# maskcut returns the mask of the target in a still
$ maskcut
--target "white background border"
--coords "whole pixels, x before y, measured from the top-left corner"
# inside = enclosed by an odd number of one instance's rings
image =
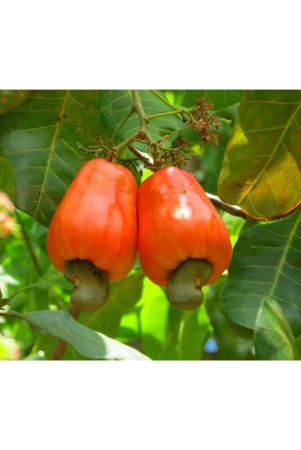
[[[220,89],[300,89],[299,12],[293,2],[263,2],[213,1],[207,4],[193,1],[107,2],[15,1],[1,7],[0,89],[99,89],[120,88]],[[7,440],[11,448],[52,449],[56,448],[105,449],[214,449],[295,448],[299,439],[300,417],[294,412],[300,403],[300,362],[207,362],[112,362],[0,362],[1,396],[1,428],[0,447]]]

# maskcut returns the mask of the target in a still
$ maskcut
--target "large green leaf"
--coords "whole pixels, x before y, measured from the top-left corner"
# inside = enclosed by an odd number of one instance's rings
[[[239,103],[241,95],[241,90],[174,90],[172,91],[167,91],[167,95],[173,103],[187,107],[191,107],[195,105],[197,99],[204,97],[213,104],[213,110],[217,111]]]
[[[6,159],[2,157],[0,157],[0,191],[1,191],[7,194],[12,201],[13,201],[14,197],[14,172],[12,164]]]
[[[47,310],[21,314],[11,310],[7,315],[25,320],[28,325],[35,330],[42,333],[58,337],[71,345],[80,353],[89,358],[96,359],[114,360],[118,359],[127,360],[148,360],[148,358],[136,350],[84,326],[75,321],[66,311],[50,311]]]
[[[294,338],[290,327],[286,320],[278,303],[270,298],[271,299],[263,299],[255,321],[254,340],[257,359],[264,360],[290,360],[299,359],[299,357]]]
[[[132,96],[130,91],[126,90],[111,90],[109,91],[103,91],[100,95],[100,100],[101,116],[104,127],[108,129],[112,134],[116,131],[120,123],[130,114],[132,106]],[[184,127],[184,123],[179,116],[172,115],[151,120],[147,127],[150,136],[154,141],[158,141],[167,134],[169,137],[164,145],[171,145],[172,141],[176,138],[180,129]],[[163,102],[150,91],[140,89],[139,93],[144,111],[147,116],[157,114],[173,111],[172,107],[170,107]],[[123,140],[129,137],[138,131],[140,127],[139,118],[134,112],[119,130],[116,137]],[[140,144],[135,144],[136,148],[147,149],[146,145]]]
[[[252,337],[255,321],[263,299],[275,299],[281,307],[288,322],[292,329],[294,336],[301,335],[301,209],[286,218],[274,223],[260,223],[244,231],[235,245],[233,258],[228,271],[229,275],[220,293],[220,309],[240,335]]]
[[[240,104],[233,134],[226,151],[218,186],[218,195],[227,203],[239,205],[243,210],[256,219],[274,218],[283,216],[296,208],[301,203],[301,90],[282,91],[245,91]]]
[[[15,196],[14,201],[17,207],[25,212],[42,224],[47,226],[50,222],[52,216],[67,188],[83,163],[84,155],[78,148],[78,143],[85,147],[97,144],[96,137],[101,125],[99,111],[99,91],[37,91],[31,92],[28,98],[20,105],[12,109],[9,114],[0,115],[0,154],[9,160],[14,168],[15,176]]]

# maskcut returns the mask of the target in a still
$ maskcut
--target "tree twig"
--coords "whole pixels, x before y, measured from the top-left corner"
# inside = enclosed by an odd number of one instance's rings
[[[241,209],[239,206],[235,205],[231,205],[223,202],[218,196],[208,193],[206,193],[207,197],[209,198],[216,208],[224,211],[234,216],[240,217],[246,220],[255,220]]]
[[[148,153],[142,152],[135,148],[134,146],[130,145],[129,144],[128,148],[131,152],[141,160],[147,167],[155,165],[153,159]]]
[[[166,112],[150,115],[148,117],[149,122],[151,120],[168,116],[181,115],[185,114],[186,112],[186,111],[182,109],[183,110],[177,110]]]
[[[137,113],[139,120],[140,124],[140,128],[139,133],[140,131],[140,136],[142,139],[145,138],[147,129],[148,120],[146,117],[143,106],[141,100],[140,95],[138,90],[132,90],[132,110]]]
[[[150,142],[153,142],[147,131],[148,120],[145,114],[141,100],[140,95],[138,90],[132,90],[132,106],[131,110],[126,117],[122,122],[122,127],[123,125],[133,113],[136,113],[139,119],[140,127],[136,132],[127,138],[114,148],[114,152],[118,155],[121,151],[135,141],[139,139],[146,139]],[[114,136],[117,134],[115,130]],[[118,127],[118,131],[121,128],[121,127]]]
[[[59,340],[57,345],[51,358],[51,360],[62,360],[66,350],[68,343],[62,340]],[[79,316],[80,313],[72,304],[69,309],[69,313],[73,319],[77,320]]]

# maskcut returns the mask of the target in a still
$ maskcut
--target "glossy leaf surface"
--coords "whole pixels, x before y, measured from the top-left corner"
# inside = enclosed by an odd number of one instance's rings
[[[299,336],[301,332],[301,211],[297,211],[279,222],[258,224],[246,230],[239,238],[235,246],[232,262],[228,270],[229,276],[222,289],[220,296],[220,310],[235,327],[240,334],[251,337],[253,333],[255,321],[263,299],[274,299],[279,303],[288,322],[292,329],[294,336]]]

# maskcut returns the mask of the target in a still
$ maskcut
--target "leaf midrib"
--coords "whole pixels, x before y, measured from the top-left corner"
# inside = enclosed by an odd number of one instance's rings
[[[37,214],[40,209],[40,205],[44,191],[46,181],[48,173],[49,170],[51,165],[50,163],[52,159],[54,152],[55,146],[59,133],[61,126],[62,121],[61,120],[57,120],[53,137],[50,147],[48,162],[45,168],[44,178],[42,183],[35,213],[34,218],[36,218]],[[64,96],[60,112],[59,117],[62,117],[65,113],[68,101],[71,91],[67,90]]]
[[[292,240],[300,223],[301,219],[301,213],[299,213],[298,217],[294,224],[290,233],[287,239],[287,242],[284,248],[283,254],[277,267],[276,274],[269,293],[269,298],[272,298],[273,295],[276,287],[278,283],[280,275],[282,274],[282,269],[284,265],[287,255],[291,247]]]
[[[254,187],[257,183],[259,179],[266,170],[266,169],[271,162],[275,155],[278,149],[280,144],[281,144],[286,133],[293,120],[299,111],[301,107],[301,103],[299,101],[299,105],[291,116],[286,125],[277,143],[273,152],[261,171],[260,171],[258,175],[254,181],[250,186],[246,192],[244,193],[240,199],[240,203],[242,203],[247,196],[248,196],[250,192]],[[248,131],[246,131],[247,135]]]

